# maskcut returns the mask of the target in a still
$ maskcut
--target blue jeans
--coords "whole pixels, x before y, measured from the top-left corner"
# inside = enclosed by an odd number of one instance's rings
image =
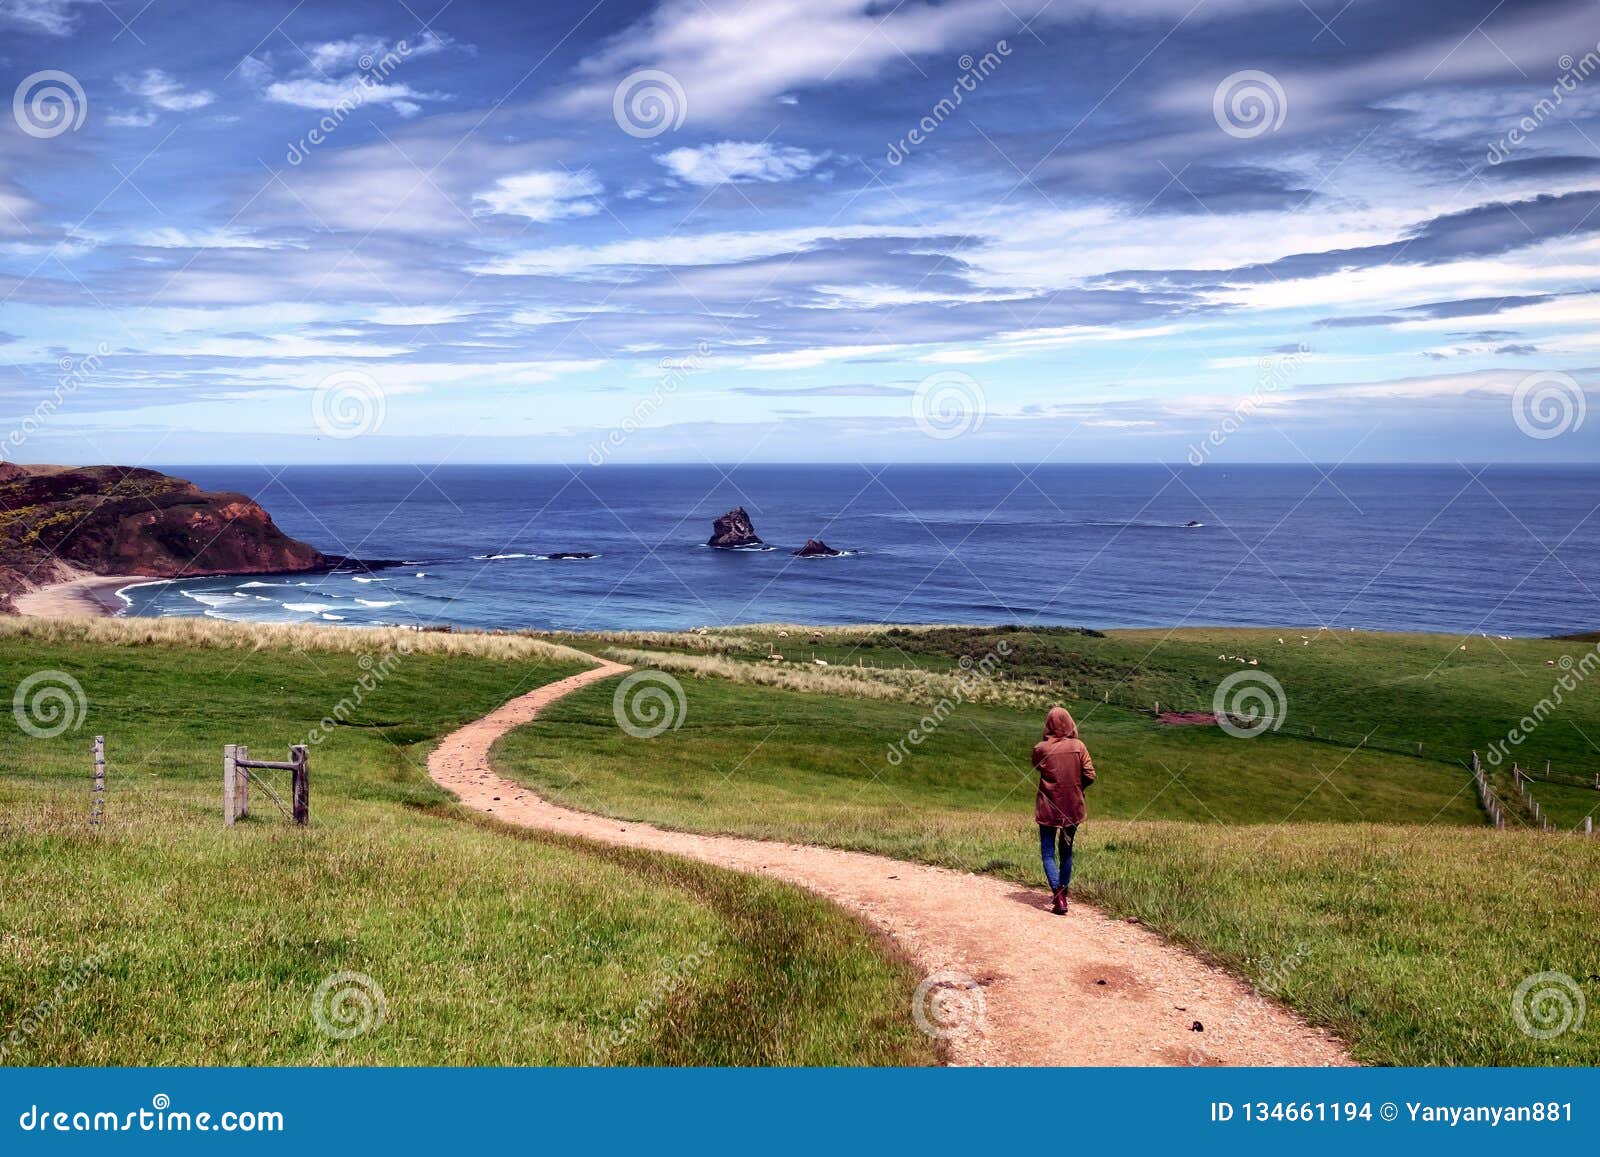
[[[1072,869],[1074,840],[1077,828],[1073,826],[1058,828],[1039,824],[1041,855],[1043,867],[1049,887],[1053,890],[1069,886]],[[1059,868],[1057,848],[1059,842]]]

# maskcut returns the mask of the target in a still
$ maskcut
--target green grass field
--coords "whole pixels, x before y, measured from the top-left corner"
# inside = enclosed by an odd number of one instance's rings
[[[1426,751],[1450,751],[1522,716],[1524,695],[1547,692],[1546,660],[1574,650],[1569,643],[1519,641],[1513,658],[1455,660],[1455,671],[1430,674],[1423,664],[1463,653],[1450,640],[1399,637],[1392,665],[1375,635],[1288,647],[1271,670],[1319,725],[1317,738],[1281,732],[1238,739],[1212,727],[1167,727],[1146,711],[1063,695],[1078,716],[1102,774],[1089,796],[1091,821],[1081,834],[1076,890],[1117,913],[1134,916],[1250,977],[1294,960],[1279,997],[1349,1041],[1359,1060],[1396,1064],[1600,1063],[1600,1028],[1593,1021],[1552,1041],[1521,1033],[1512,1015],[1513,992],[1527,975],[1565,972],[1600,1002],[1600,839],[1487,828],[1463,764],[1340,743],[1332,724]],[[674,827],[804,841],[879,852],[1039,884],[1028,751],[1038,736],[1039,710],[1003,705],[1016,696],[1093,686],[1062,675],[1036,656],[987,702],[960,702],[896,763],[888,753],[936,710],[914,693],[886,699],[785,689],[681,672],[687,707],[680,727],[646,741],[616,727],[609,684],[585,690],[496,747],[500,768],[569,805]],[[794,675],[839,690],[837,667],[850,661],[954,671],[954,656],[984,654],[996,641],[990,632],[905,632],[864,644],[861,632],[826,632],[819,643],[745,629],[727,654],[763,678],[774,677],[762,657],[773,646],[832,666]],[[1222,654],[1252,653],[1279,633],[1202,631],[1180,635],[1178,654],[1158,653],[1175,707],[1197,708]],[[1125,669],[1160,640],[1143,633],[1099,639],[1059,631],[1033,647],[1081,651],[1125,683],[1137,681]],[[1575,821],[1600,802],[1600,793],[1574,788],[1563,805]],[[1462,722],[1409,687],[1433,687],[1477,722]],[[701,654],[717,650],[714,638],[668,641],[667,651]],[[1586,731],[1600,690],[1585,688],[1572,715]],[[1565,719],[1551,717],[1535,735],[1562,736]],[[1504,665],[1504,686],[1495,691],[1493,663]],[[1315,707],[1324,691],[1342,707]]]
[[[0,687],[14,688],[39,671],[71,676],[84,691],[78,728],[34,739],[9,717],[0,738],[0,1042],[6,1064],[408,1063],[921,1064],[937,1057],[906,1015],[917,974],[852,918],[799,890],[671,859],[519,832],[461,812],[425,777],[425,755],[438,736],[523,691],[580,669],[582,658],[532,637],[408,634],[412,652],[390,661],[400,633],[253,629],[132,621],[73,625],[0,623]],[[1308,637],[1276,632],[1117,633],[863,630],[822,632],[752,628],[733,635],[583,640],[675,663],[688,708],[679,728],[638,740],[617,727],[611,682],[582,691],[496,746],[498,766],[564,803],[630,819],[874,851],[1038,884],[1028,757],[1044,702],[1072,705],[1102,772],[1080,840],[1075,892],[1196,948],[1343,1037],[1363,1062],[1434,1064],[1600,1064],[1597,1018],[1548,1041],[1520,1031],[1511,1009],[1518,984],[1541,971],[1563,973],[1600,1004],[1600,840],[1486,827],[1463,761],[1527,715],[1582,643],[1369,636]],[[336,715],[312,754],[312,829],[291,830],[258,788],[250,821],[228,832],[220,824],[220,747],[231,741],[278,759]],[[1213,727],[1167,727],[1145,705],[1205,710],[1217,681],[1253,657],[1284,686],[1289,717],[1281,730],[1238,739]],[[1525,767],[1593,768],[1572,736],[1600,735],[1600,694],[1584,683],[1517,748]],[[107,735],[110,786],[103,830],[88,832],[88,737]],[[1568,827],[1593,811],[1600,794],[1576,785],[1535,784],[1540,803]],[[963,665],[1005,641],[1005,661],[951,702]],[[378,1000],[384,1015],[349,1040],[338,1032]],[[333,1034],[314,1015],[319,986],[344,973],[325,1009]]]
[[[40,670],[71,675],[85,693],[80,729],[33,739],[7,715],[0,745],[0,1044],[6,1064],[923,1064],[936,1058],[907,1015],[917,975],[853,919],[800,890],[672,859],[529,835],[463,814],[425,776],[425,755],[434,738],[525,690],[580,669],[581,663],[532,641],[423,636],[399,663],[383,662],[380,633],[321,632],[314,636],[186,627],[183,635],[121,623],[51,628],[8,623],[0,627],[0,687],[10,689]],[[255,758],[281,758],[377,670],[385,675],[312,752],[312,828],[289,829],[260,789],[253,790],[251,820],[227,832],[221,826],[221,745],[247,741]],[[108,799],[102,831],[88,832],[90,736],[107,736]],[[322,1007],[336,1033],[360,1026],[366,1000],[368,1030],[346,1040],[322,1030],[312,1008],[320,984],[341,972],[371,979],[335,983]]]

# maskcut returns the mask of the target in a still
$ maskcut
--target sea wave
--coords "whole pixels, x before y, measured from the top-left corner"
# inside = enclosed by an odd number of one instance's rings
[[[218,607],[225,606],[248,597],[231,593],[199,592],[185,590],[180,592],[183,596],[208,607]]]

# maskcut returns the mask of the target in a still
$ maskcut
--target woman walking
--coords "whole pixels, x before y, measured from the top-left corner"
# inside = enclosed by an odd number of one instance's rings
[[[1052,911],[1058,915],[1067,913],[1074,841],[1077,829],[1085,817],[1084,790],[1095,781],[1096,773],[1088,749],[1079,739],[1075,722],[1067,709],[1057,706],[1047,712],[1042,740],[1033,749],[1032,761],[1040,776],[1036,805],[1036,822],[1039,828],[1042,864],[1054,901]]]

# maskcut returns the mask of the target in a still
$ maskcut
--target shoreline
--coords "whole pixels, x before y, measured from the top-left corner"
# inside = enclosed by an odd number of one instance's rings
[[[108,618],[120,616],[132,603],[118,593],[131,587],[176,581],[147,575],[83,575],[43,585],[12,597],[12,606],[20,617],[69,619]],[[1103,634],[1172,631],[1299,631],[1342,636],[1350,633],[1395,636],[1455,636],[1455,632],[1408,628],[1333,627],[1297,624],[1259,625],[1196,623],[1179,628],[1156,626],[1129,626],[1093,628]],[[823,632],[897,628],[924,629],[998,629],[1007,624],[997,623],[929,622],[879,622],[812,624],[775,622],[734,624],[717,629],[732,631],[778,626]],[[450,625],[449,630],[468,633],[513,633],[597,635],[637,632],[668,634],[691,634],[696,629],[667,627],[601,628],[575,632],[557,629],[470,627]],[[1594,641],[1600,633],[1580,629],[1558,633],[1490,636],[1482,632],[1460,638],[1492,637],[1518,641]],[[316,574],[320,571],[300,572],[242,572],[219,575],[182,576],[197,578],[250,578],[268,574]],[[1037,624],[1037,630],[1083,629],[1065,624]],[[244,625],[264,625],[247,619],[237,621]],[[336,625],[313,622],[300,625]],[[367,625],[355,623],[353,629]]]
[[[127,605],[116,593],[122,589],[137,583],[153,581],[147,576],[134,575],[112,576],[94,575],[44,585],[13,597],[13,606],[20,616],[43,618],[102,618],[114,616]]]

